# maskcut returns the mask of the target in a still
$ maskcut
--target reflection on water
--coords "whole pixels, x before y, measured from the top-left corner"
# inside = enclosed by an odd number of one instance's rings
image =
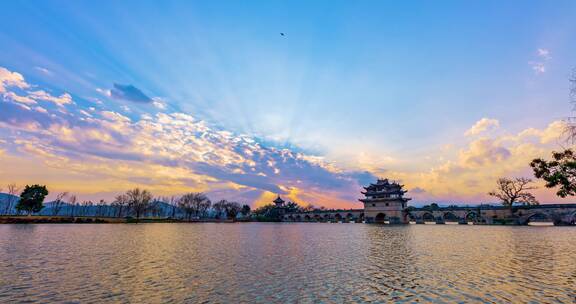
[[[352,302],[426,302],[449,303],[459,302],[516,303],[523,302],[574,303],[576,295],[576,229],[569,227],[518,227],[427,225],[388,226],[314,223],[265,224],[236,224],[40,225],[0,225],[0,302],[130,302],[134,303],[185,302],[285,303]]]

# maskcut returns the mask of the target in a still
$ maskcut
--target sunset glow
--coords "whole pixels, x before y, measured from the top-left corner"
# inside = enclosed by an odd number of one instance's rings
[[[529,161],[562,149],[562,119],[570,114],[567,77],[575,64],[576,32],[570,12],[576,11],[576,2],[539,3],[518,17],[511,2],[497,6],[485,5],[462,16],[463,3],[429,3],[415,11],[400,3],[360,2],[352,7],[330,2],[330,10],[319,5],[302,10],[307,2],[261,2],[256,10],[231,1],[226,8],[212,2],[182,3],[155,7],[149,3],[133,7],[126,2],[44,2],[31,6],[25,2],[4,3],[0,18],[0,184],[44,183],[55,193],[68,190],[83,199],[107,200],[132,187],[144,187],[159,196],[202,190],[215,199],[228,198],[261,207],[279,195],[303,205],[358,209],[361,187],[383,176],[402,182],[416,205],[433,202],[470,204],[494,201],[487,194],[499,176],[532,176]],[[534,193],[542,203],[566,202],[541,185]]]

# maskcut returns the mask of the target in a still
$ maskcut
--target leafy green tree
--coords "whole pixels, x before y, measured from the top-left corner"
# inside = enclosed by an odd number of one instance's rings
[[[564,151],[552,153],[552,160],[549,161],[538,158],[533,160],[530,164],[534,172],[536,178],[542,179],[546,182],[545,186],[548,188],[558,187],[556,194],[561,197],[573,196],[576,195],[576,155],[570,148]]]
[[[286,205],[286,212],[289,213],[299,212],[300,211],[300,207],[297,203],[293,202],[288,202]]]
[[[268,216],[275,207],[273,204],[268,204],[258,208],[253,211],[253,214],[260,216]]]
[[[31,186],[27,185],[23,191],[20,196],[20,200],[16,206],[17,212],[23,211],[27,212],[28,215],[39,212],[44,208],[43,203],[44,199],[49,193],[46,187],[36,184]]]
[[[278,210],[275,205],[271,204],[267,204],[267,205],[262,206],[252,211],[252,213],[257,221],[280,221],[279,217]]]
[[[438,210],[440,208],[438,204],[436,203],[431,203],[430,205],[426,205],[421,208],[432,211],[434,210]]]

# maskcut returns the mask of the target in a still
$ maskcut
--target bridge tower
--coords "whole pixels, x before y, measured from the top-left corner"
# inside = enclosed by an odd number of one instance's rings
[[[286,207],[285,202],[278,194],[278,197],[273,201],[274,205],[273,214],[274,217],[282,218],[286,212]]]
[[[403,190],[403,186],[395,182],[391,182],[387,179],[378,179],[376,183],[363,188],[366,190],[361,192],[366,197],[358,200],[364,203],[364,215],[367,223],[373,223],[408,224],[408,219],[406,214],[404,211],[410,198],[406,198],[402,196],[408,191]]]

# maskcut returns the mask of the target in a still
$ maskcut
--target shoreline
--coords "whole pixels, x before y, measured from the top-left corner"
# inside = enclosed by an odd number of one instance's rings
[[[173,223],[177,224],[194,223],[321,223],[348,224],[354,222],[330,221],[319,222],[309,221],[291,222],[281,221],[261,221],[250,219],[225,219],[197,219],[189,220],[165,218],[142,218],[137,221],[135,218],[127,217],[128,218],[107,217],[85,216],[60,216],[38,215],[0,215],[0,225],[5,224],[123,224],[146,223]],[[573,225],[555,225],[552,223],[544,222],[538,225],[522,225],[510,223],[456,223],[458,222],[438,223],[434,222],[435,225],[444,225],[467,226],[471,225],[478,226],[543,226],[547,227],[552,226],[575,226]],[[412,223],[405,224],[369,223],[373,225],[388,226],[428,225],[432,223],[410,222]]]
[[[248,222],[245,220],[238,220],[204,219],[187,220],[164,218],[142,218],[137,221],[135,218],[102,217],[96,216],[60,216],[38,215],[0,215],[0,225],[3,224],[119,224],[142,223],[223,223]]]

